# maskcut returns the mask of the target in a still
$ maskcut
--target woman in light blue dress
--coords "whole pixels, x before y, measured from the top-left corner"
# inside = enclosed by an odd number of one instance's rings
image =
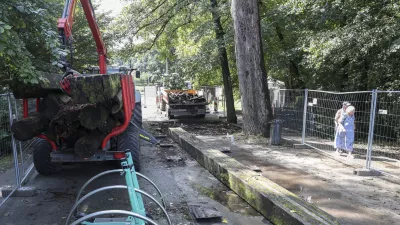
[[[337,131],[337,135],[335,137],[335,148],[344,150],[348,152],[348,157],[353,158],[355,157],[352,154],[354,141],[355,127],[355,119],[354,112],[355,114],[355,109],[353,106],[349,106],[346,110],[346,114],[341,117],[343,118],[340,119]]]

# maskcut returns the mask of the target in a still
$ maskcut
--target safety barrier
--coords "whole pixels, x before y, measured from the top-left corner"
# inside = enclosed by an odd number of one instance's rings
[[[283,129],[282,133],[283,137],[298,141],[312,148],[329,153],[335,153],[335,137],[336,131],[334,118],[337,111],[342,108],[342,103],[345,101],[350,102],[355,108],[355,122],[353,152],[354,159],[350,160],[368,169],[376,170],[400,178],[400,91],[382,91],[378,90],[354,92],[333,92],[317,90],[301,90],[283,89],[279,90],[278,97],[273,96],[276,100],[273,104],[275,118],[282,120],[282,125]]]
[[[9,198],[17,189],[22,187],[24,182],[32,170],[33,168],[32,157],[32,153],[29,148],[32,141],[21,142],[14,139],[11,132],[10,128],[13,122],[22,119],[22,100],[15,99],[13,95],[9,93],[0,95],[0,190],[1,188],[0,207],[4,205]],[[35,106],[35,100],[28,101],[29,111],[33,113],[36,111]]]

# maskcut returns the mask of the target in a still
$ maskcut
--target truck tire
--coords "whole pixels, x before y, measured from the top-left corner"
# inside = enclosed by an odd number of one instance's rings
[[[142,111],[141,102],[138,102],[135,104],[135,108],[133,114],[133,123],[137,125],[140,128],[142,128]]]
[[[162,98],[161,101],[161,111],[166,111],[166,103]]]
[[[169,106],[166,106],[166,115],[169,120],[172,119],[174,119],[174,115],[171,115],[170,113]]]
[[[62,163],[57,163],[51,162],[51,158],[50,154],[52,150],[51,146],[46,140],[38,138],[37,138],[33,141],[32,145],[33,151],[33,162],[37,172],[42,175],[46,176],[54,174],[60,172],[62,169]]]
[[[140,171],[140,142],[139,131],[135,126],[130,123],[126,129],[122,134],[118,136],[117,146],[117,150],[120,151],[124,151],[128,149],[130,150],[135,169],[136,171]]]

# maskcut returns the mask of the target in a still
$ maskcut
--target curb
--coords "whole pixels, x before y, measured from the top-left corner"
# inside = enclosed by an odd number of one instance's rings
[[[315,224],[340,224],[335,218],[322,210],[304,201],[294,194],[283,188],[270,180],[251,170],[239,162],[216,149],[182,129],[183,128],[169,128],[168,135],[182,147],[187,152],[211,173],[223,183],[231,189],[269,220],[274,224],[304,224],[308,225]]]

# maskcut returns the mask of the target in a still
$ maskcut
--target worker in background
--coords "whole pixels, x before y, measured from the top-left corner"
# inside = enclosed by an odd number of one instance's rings
[[[334,122],[335,120],[335,140],[336,140],[338,133],[338,125],[339,125],[342,118],[346,113],[346,109],[352,104],[346,101],[342,103],[342,108],[340,109],[336,112]],[[336,149],[336,153],[339,154],[340,154],[341,149],[337,148]]]

